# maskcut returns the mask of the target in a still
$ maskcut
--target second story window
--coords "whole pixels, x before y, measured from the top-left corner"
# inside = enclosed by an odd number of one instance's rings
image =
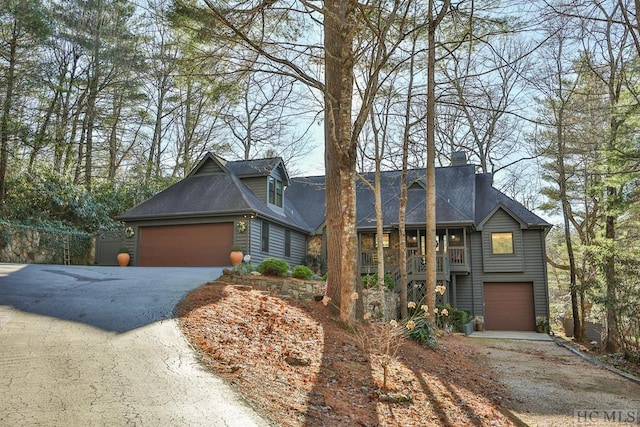
[[[514,254],[513,236],[513,232],[492,232],[491,236],[492,254],[496,255],[509,254]]]
[[[283,185],[282,181],[270,176],[268,179],[268,202],[276,206],[281,207],[283,206]]]

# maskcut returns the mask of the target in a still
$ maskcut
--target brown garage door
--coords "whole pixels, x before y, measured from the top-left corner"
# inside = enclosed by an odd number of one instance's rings
[[[140,266],[223,266],[230,265],[229,253],[233,240],[233,223],[219,223],[215,224],[202,224],[140,227],[139,262]]]
[[[487,330],[534,331],[535,327],[535,318],[533,292],[533,287],[532,283],[484,283],[485,312],[485,326]]]

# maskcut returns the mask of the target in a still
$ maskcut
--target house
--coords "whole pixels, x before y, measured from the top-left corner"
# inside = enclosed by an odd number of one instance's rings
[[[325,180],[323,176],[290,179],[281,158],[274,158],[244,161],[227,161],[208,153],[183,180],[123,214],[119,219],[126,223],[132,254],[132,264],[143,266],[229,266],[228,256],[231,245],[240,245],[255,265],[268,256],[283,259],[292,265],[309,264],[321,265],[326,256],[325,227]],[[436,170],[437,263],[437,280],[448,287],[440,301],[471,312],[472,316],[482,318],[488,330],[534,330],[536,319],[549,317],[545,245],[545,236],[551,225],[493,187],[491,174],[476,174],[474,165],[468,164],[464,155],[458,154],[451,165]],[[407,269],[409,298],[418,302],[425,294],[425,247],[426,195],[425,170],[408,170],[408,203],[406,211]],[[381,174],[384,232],[383,240],[385,271],[398,278],[399,243],[398,218],[401,171],[386,171]],[[375,273],[377,266],[374,195],[369,186],[359,181],[357,185],[357,224],[359,239],[359,267],[362,274]]]

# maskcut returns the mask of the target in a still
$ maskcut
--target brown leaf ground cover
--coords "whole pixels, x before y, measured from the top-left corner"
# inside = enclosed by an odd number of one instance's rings
[[[502,405],[506,392],[489,371],[473,362],[477,355],[473,347],[465,344],[463,337],[452,335],[441,336],[435,351],[402,338],[396,355],[391,358],[388,371],[387,389],[383,390],[383,373],[380,355],[363,351],[358,335],[344,329],[327,307],[317,302],[306,303],[287,301],[246,288],[231,285],[221,279],[191,292],[178,307],[180,325],[188,339],[198,351],[203,363],[239,391],[262,414],[280,426],[499,426],[516,425]],[[363,334],[376,332],[364,329]]]

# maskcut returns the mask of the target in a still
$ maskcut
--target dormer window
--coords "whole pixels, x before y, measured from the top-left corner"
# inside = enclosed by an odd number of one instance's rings
[[[282,181],[273,177],[269,176],[268,179],[268,202],[276,206],[281,207],[283,206],[283,185]]]

